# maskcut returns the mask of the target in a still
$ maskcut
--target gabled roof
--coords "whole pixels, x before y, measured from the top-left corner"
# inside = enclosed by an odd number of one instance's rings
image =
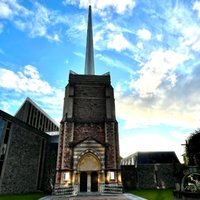
[[[147,164],[164,163],[180,163],[175,153],[176,152],[170,151],[168,152],[138,152],[137,155],[137,164]]]
[[[137,152],[127,157],[122,159],[123,166],[124,165],[130,165],[147,164],[159,164],[176,163],[180,163],[180,162],[177,157],[175,153],[176,152],[170,151],[161,151],[157,152]]]
[[[57,126],[59,127],[59,124],[52,118],[43,110],[31,99],[28,97],[27,97],[16,113],[15,116],[19,113],[17,112],[20,112],[25,103],[28,102],[31,104],[37,109],[45,116],[50,120]]]

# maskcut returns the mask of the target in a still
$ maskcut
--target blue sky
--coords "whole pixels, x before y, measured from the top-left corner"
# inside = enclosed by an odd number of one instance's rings
[[[180,159],[184,152],[182,144],[191,132],[200,127],[200,92],[199,88],[200,78],[200,1],[170,0],[165,1],[155,0],[95,0],[91,1],[85,0],[0,0],[0,109],[14,115],[27,96],[34,101],[53,118],[58,122],[61,118],[63,105],[64,89],[68,81],[69,69],[82,75],[84,71],[84,63],[86,36],[87,14],[89,2],[91,3],[93,11],[93,27],[95,54],[95,70],[98,75],[103,74],[109,71],[111,75],[112,84],[115,90],[116,113],[119,124],[120,148],[121,156],[125,157],[137,151],[175,151]]]

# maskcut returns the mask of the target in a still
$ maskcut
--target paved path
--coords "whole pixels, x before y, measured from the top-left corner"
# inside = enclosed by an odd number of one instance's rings
[[[115,195],[97,195],[91,196],[93,195],[86,196],[88,195],[80,196],[69,197],[67,196],[47,196],[40,199],[41,200],[146,200],[146,199],[127,193],[123,193],[125,194]]]

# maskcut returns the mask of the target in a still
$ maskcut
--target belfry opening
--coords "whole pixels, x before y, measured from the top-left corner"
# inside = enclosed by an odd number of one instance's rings
[[[95,75],[94,62],[93,37],[92,30],[92,10],[90,5],[89,7],[87,34],[85,61],[85,71],[83,75],[72,72],[69,73],[69,80],[65,90],[64,104],[63,111],[63,116],[60,125],[58,152],[56,174],[56,183],[55,188],[68,188],[73,191],[74,195],[80,192],[105,192],[107,188],[111,187],[113,191],[121,186],[120,162],[119,151],[118,124],[116,120],[115,111],[114,91],[111,85],[110,74],[106,73],[102,75]]]

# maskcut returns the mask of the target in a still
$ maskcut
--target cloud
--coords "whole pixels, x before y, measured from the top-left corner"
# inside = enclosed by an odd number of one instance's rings
[[[8,5],[4,2],[0,2],[0,10],[1,10],[0,14],[0,18],[8,18],[12,16],[12,12]]]
[[[126,99],[117,99],[116,102],[117,112],[117,116],[121,119],[123,119],[126,123],[125,128],[128,129],[132,129],[136,128],[143,127],[143,128],[155,125],[167,125],[175,127],[196,128],[200,126],[199,120],[193,112],[189,113],[184,113],[179,110],[174,112],[171,108],[167,109],[163,107],[157,108],[145,107],[139,106],[136,104],[132,102],[126,103]]]
[[[143,29],[139,29],[137,32],[138,37],[143,40],[150,40],[151,39],[151,35],[152,35],[150,31],[144,28]]]
[[[42,94],[48,94],[52,92],[52,88],[51,87],[47,82],[40,79],[40,77],[39,73],[36,68],[30,65],[26,65],[23,71],[15,72],[12,71],[4,68],[0,68],[0,87],[4,88],[5,89],[13,90],[21,93],[22,92],[32,92]]]
[[[129,84],[130,80],[131,82],[137,81],[136,76],[132,77],[136,80],[133,81],[131,77],[123,83],[118,83],[115,89],[116,114],[118,118],[124,121],[124,128],[133,132],[138,128],[149,128],[153,126],[163,126],[171,127],[176,130],[177,126],[183,130],[187,130],[190,132],[200,127],[199,108],[200,110],[199,100],[200,92],[198,88],[199,86],[200,78],[198,74],[200,73],[200,64],[197,62],[196,67],[192,66],[189,71],[183,70],[180,66],[178,67],[174,65],[175,68],[171,68],[164,65],[164,66],[168,71],[162,71],[162,67],[159,71],[160,75],[158,79],[156,75],[155,76],[149,72],[151,76],[149,79],[155,79],[161,84],[156,84],[157,88],[153,87],[152,92],[142,96],[141,91]],[[146,88],[150,88],[147,86],[155,82],[153,81],[145,82],[145,79],[143,79],[144,83],[141,87],[146,92]],[[172,59],[174,63],[179,63],[173,59]],[[138,76],[138,80],[140,80],[140,76]],[[178,55],[176,59],[179,59]]]
[[[0,84],[2,95],[1,93],[1,98],[0,105],[1,109],[9,113],[14,114],[19,108],[25,99],[29,97],[51,116],[59,123],[61,119],[62,113],[64,94],[64,87],[62,90],[58,87],[53,87],[46,81],[41,79],[41,76],[39,72],[36,67],[30,65],[26,65],[23,69],[17,72],[12,71],[4,68],[0,68]]]
[[[200,1],[195,1],[193,6],[193,10],[197,11],[199,19],[200,17]]]
[[[0,104],[1,105],[1,109],[5,111],[6,112],[8,112],[11,105],[7,102],[5,101],[1,101]]]
[[[134,47],[131,41],[130,41],[126,38],[126,34],[133,34],[133,33],[122,26],[118,25],[120,24],[116,24],[109,22],[100,22],[99,26],[95,26],[94,35],[94,45],[96,50],[100,51],[109,50],[113,50],[119,52],[127,51],[132,52],[134,48]],[[101,28],[104,27],[103,29]]]
[[[1,10],[0,14],[0,18],[8,19],[12,19],[14,16],[18,16],[22,15],[23,16],[27,16],[31,14],[32,12],[27,9],[19,4],[16,0],[6,0],[8,1],[0,2],[0,10]]]
[[[133,9],[135,6],[135,0],[125,0],[121,1],[111,0],[106,1],[98,0],[91,1],[89,0],[64,0],[63,3],[65,5],[69,4],[74,5],[79,5],[80,8],[88,8],[88,5],[92,4],[93,10],[94,10],[98,12],[102,12],[102,10],[106,11],[105,10],[110,8],[114,9],[116,13],[121,14],[123,14],[128,11]]]
[[[131,45],[125,38],[122,33],[120,34],[109,34],[108,37],[109,38],[108,41],[107,46],[109,49],[113,49],[119,52],[123,51],[124,50],[128,49],[132,46]]]
[[[132,68],[127,66],[123,63],[117,60],[118,59],[113,59],[104,55],[100,54],[96,54],[96,58],[100,60],[101,61],[102,61],[108,65],[108,66],[113,67],[124,70],[125,71],[131,74],[134,74],[135,73],[133,69]]]
[[[172,87],[176,82],[176,77],[174,73],[173,75],[173,72],[178,66],[182,64],[187,60],[188,60],[188,55],[186,55],[170,50],[165,51],[161,49],[158,50],[153,52],[152,52],[148,60],[140,70],[138,73],[139,73],[139,78],[136,80],[132,80],[130,84],[130,87],[135,89],[140,95],[140,96],[144,97],[148,95],[151,95],[156,92],[156,91],[161,84],[164,80],[168,79]]]
[[[51,41],[59,42],[60,40],[60,32],[58,32],[58,26],[62,24],[66,26],[68,19],[63,15],[59,14],[59,12],[51,10],[48,9],[39,3],[34,1],[33,5],[33,9],[31,10],[28,9],[23,6],[15,0],[11,1],[12,0],[4,2],[0,2],[0,10],[2,10],[2,12],[0,12],[0,18],[3,18],[8,20],[15,25],[18,29],[22,31],[27,32],[28,36],[33,38],[38,37],[44,37]]]
[[[183,155],[183,148],[180,144],[185,141],[183,140],[174,140],[174,138],[170,138],[169,135],[160,133],[144,132],[139,132],[138,134],[136,130],[134,133],[126,135],[121,135],[120,138],[120,153],[122,157],[126,157],[130,155],[130,152],[147,151],[175,151],[180,161],[183,162],[182,153]],[[140,142],[137,141],[142,141],[142,146]]]

